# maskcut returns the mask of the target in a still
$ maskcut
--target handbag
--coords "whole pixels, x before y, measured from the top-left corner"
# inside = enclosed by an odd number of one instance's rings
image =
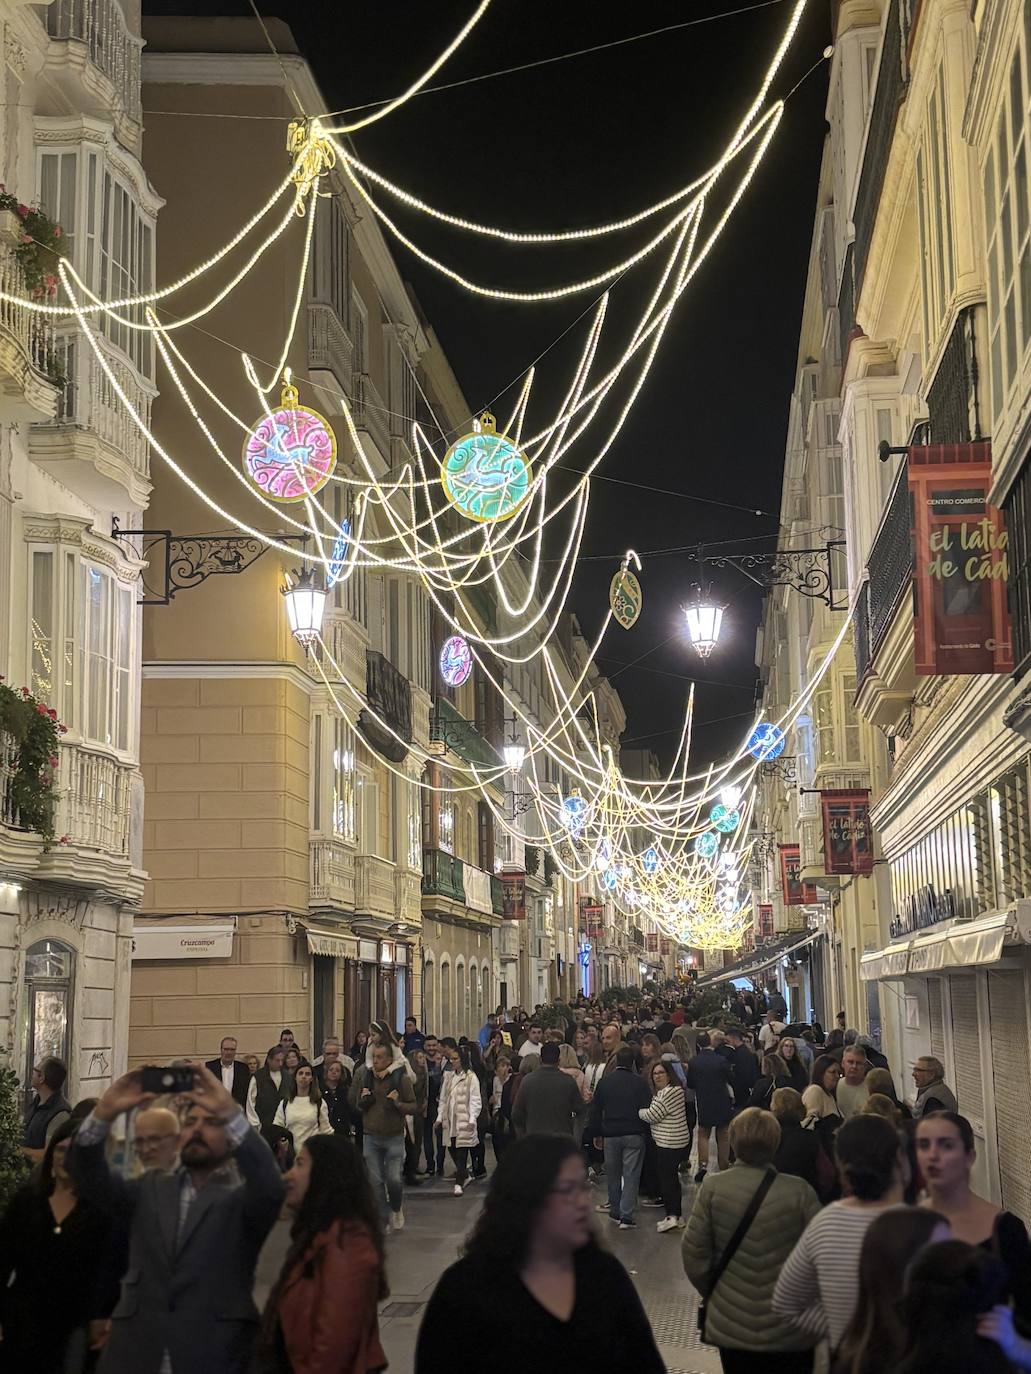
[[[705,1325],[707,1305],[717,1285],[747,1233],[759,1210],[777,1175],[775,1169],[770,1167],[758,1187],[716,1265],[710,1273],[708,1292],[705,1298],[700,1301],[698,1311],[698,1327],[701,1337],[705,1341]]]

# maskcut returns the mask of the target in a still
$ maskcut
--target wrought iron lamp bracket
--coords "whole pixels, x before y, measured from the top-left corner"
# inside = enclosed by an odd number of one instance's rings
[[[168,529],[121,529],[117,516],[112,521],[112,537],[125,542],[147,567],[142,575],[138,605],[168,605],[179,591],[196,587],[213,575],[236,575],[245,571],[267,552],[270,545],[258,537],[223,535],[177,535]],[[306,544],[308,535],[275,534],[270,536],[280,542]]]
[[[846,610],[848,604],[839,602],[834,583],[833,550],[844,549],[845,540],[833,540],[818,548],[786,549],[761,552],[733,553],[713,553],[700,550],[694,555],[699,564],[719,568],[732,567],[763,589],[784,585],[789,586],[808,598],[821,600],[832,610]]]

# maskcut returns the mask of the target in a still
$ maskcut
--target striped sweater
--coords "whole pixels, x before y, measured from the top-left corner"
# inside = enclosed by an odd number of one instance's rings
[[[682,1149],[688,1147],[691,1138],[686,1116],[684,1090],[678,1085],[668,1085],[659,1090],[648,1107],[639,1109],[640,1118],[649,1123],[656,1146],[669,1149]]]
[[[880,1204],[861,1204],[840,1201],[831,1203],[811,1220],[781,1269],[773,1295],[772,1310],[804,1332],[828,1339],[832,1353],[836,1350],[853,1315],[858,1295],[859,1258],[867,1228],[887,1207]]]

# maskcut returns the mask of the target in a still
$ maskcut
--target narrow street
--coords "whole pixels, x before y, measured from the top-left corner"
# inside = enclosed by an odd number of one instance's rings
[[[381,1310],[381,1336],[393,1374],[406,1374],[412,1370],[419,1324],[439,1274],[458,1257],[459,1248],[481,1205],[483,1185],[472,1185],[461,1199],[453,1197],[451,1181],[434,1180],[406,1193],[404,1231],[387,1238],[387,1264],[391,1293]],[[697,1328],[697,1296],[684,1275],[680,1260],[680,1232],[657,1235],[653,1226],[660,1213],[644,1207],[638,1211],[638,1230],[621,1233],[601,1215],[597,1223],[603,1242],[622,1259],[637,1286],[669,1374],[718,1374],[720,1364],[715,1349],[700,1344]],[[256,1299],[263,1304],[286,1250],[289,1222],[279,1222],[264,1248],[259,1264]],[[684,1196],[685,1214],[689,1213],[694,1187],[688,1184]],[[595,1189],[596,1200],[604,1200],[603,1190]],[[503,1361],[503,1351],[492,1352]]]

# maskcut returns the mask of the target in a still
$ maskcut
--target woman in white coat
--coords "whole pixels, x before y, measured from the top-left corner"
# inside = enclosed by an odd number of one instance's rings
[[[286,1099],[279,1104],[273,1124],[288,1131],[292,1137],[294,1153],[298,1154],[308,1139],[317,1134],[333,1135],[333,1128],[311,1066],[303,1063],[292,1077]]]
[[[455,1196],[462,1196],[467,1176],[469,1149],[478,1144],[477,1120],[481,1110],[481,1097],[479,1081],[472,1071],[468,1046],[446,1047],[445,1052],[451,1064],[451,1071],[443,1074],[436,1124],[441,1126],[444,1140],[450,1141],[449,1152],[456,1168]]]

